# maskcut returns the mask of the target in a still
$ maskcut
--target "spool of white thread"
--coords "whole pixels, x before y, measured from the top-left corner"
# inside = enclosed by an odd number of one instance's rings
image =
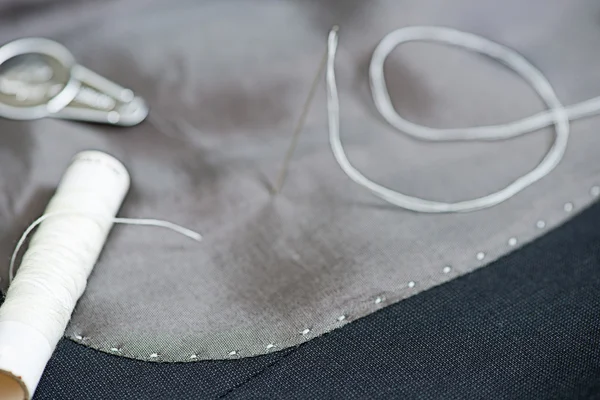
[[[130,184],[130,178],[124,166],[111,156],[97,151],[86,151],[76,155],[64,175],[45,212],[55,216],[45,220],[34,234],[24,255],[16,276],[9,287],[4,304],[0,308],[0,399],[7,400],[31,399],[45,367],[65,329],[77,301],[84,291],[88,277],[100,253]]]

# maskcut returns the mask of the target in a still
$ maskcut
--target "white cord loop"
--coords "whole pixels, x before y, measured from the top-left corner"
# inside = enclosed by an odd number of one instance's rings
[[[404,194],[381,185],[367,178],[350,163],[341,142],[340,130],[339,100],[335,75],[335,57],[338,41],[337,27],[331,30],[328,41],[328,60],[326,76],[330,144],[335,158],[344,172],[356,183],[368,189],[375,195],[392,204],[405,209],[424,213],[469,212],[494,206],[510,198],[550,173],[561,161],[567,146],[570,130],[569,121],[598,114],[600,110],[600,96],[566,108],[561,103],[546,77],[528,61],[514,50],[479,36],[449,28],[426,26],[416,26],[399,29],[388,34],[375,49],[370,66],[370,83],[374,102],[381,115],[395,128],[417,139],[431,141],[502,140],[519,136],[551,125],[555,126],[555,139],[550,149],[538,166],[497,192],[474,199],[450,203],[429,200]],[[459,129],[436,129],[416,124],[401,117],[392,106],[382,67],[388,55],[399,45],[411,41],[421,41],[438,42],[486,55],[509,67],[529,83],[548,107],[547,111],[508,124]]]

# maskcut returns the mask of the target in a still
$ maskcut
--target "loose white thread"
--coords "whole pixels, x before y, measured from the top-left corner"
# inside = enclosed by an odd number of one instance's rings
[[[475,199],[450,203],[433,201],[407,195],[378,184],[366,177],[350,163],[341,142],[340,131],[339,99],[335,75],[335,58],[338,42],[337,26],[330,32],[328,42],[328,63],[326,72],[329,131],[330,144],[336,160],[350,179],[369,190],[375,195],[392,204],[409,210],[426,213],[467,212],[494,206],[510,198],[550,173],[562,159],[567,145],[570,130],[569,121],[600,113],[600,96],[565,108],[559,100],[546,77],[526,59],[512,49],[476,35],[442,27],[418,26],[399,29],[388,34],[378,45],[373,55],[370,66],[370,81],[374,103],[381,114],[394,128],[418,139],[432,141],[501,140],[523,135],[551,125],[555,127],[555,139],[551,148],[537,167],[497,192]],[[393,107],[386,85],[383,69],[383,64],[392,50],[399,45],[411,41],[423,41],[438,42],[486,55],[512,69],[529,83],[547,105],[548,110],[524,119],[506,124],[460,129],[435,129],[419,125],[403,119]]]
[[[110,219],[111,223],[130,225],[147,226],[160,227],[172,230],[185,236],[197,241],[201,241],[203,236],[199,233],[191,230],[171,222],[161,220],[153,219],[121,218],[114,218]],[[102,220],[102,217],[97,215],[69,212],[55,212],[45,214],[38,218],[28,227],[20,238],[12,254],[9,267],[9,283],[14,279],[14,270],[15,262],[19,252],[25,241],[34,229],[48,218],[62,216],[76,216]]]

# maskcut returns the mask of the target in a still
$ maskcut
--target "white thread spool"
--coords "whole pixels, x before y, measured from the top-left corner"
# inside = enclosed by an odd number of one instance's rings
[[[111,156],[97,151],[86,151],[76,155],[63,177],[54,196],[47,207],[45,214],[59,214],[55,217],[47,219],[40,225],[23,257],[18,273],[8,289],[5,301],[0,310],[0,399],[15,400],[31,399],[45,367],[65,329],[77,301],[84,291],[88,277],[100,253],[113,223],[114,218],[129,188],[130,178],[124,166]]]

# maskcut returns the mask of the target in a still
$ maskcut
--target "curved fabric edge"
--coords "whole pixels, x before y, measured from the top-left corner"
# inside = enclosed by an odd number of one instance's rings
[[[66,338],[83,345],[113,355],[150,362],[196,362],[202,360],[229,360],[263,355],[279,351],[302,344],[401,301],[489,265],[520,248],[566,222],[587,208],[600,194],[600,186],[584,187],[569,203],[557,203],[556,207],[561,210],[559,218],[551,219],[539,214],[536,224],[531,225],[527,231],[512,233],[496,243],[496,245],[472,254],[470,263],[456,265],[451,259],[439,265],[438,273],[419,281],[399,282],[398,291],[381,293],[377,292],[356,300],[322,319],[320,324],[309,326],[298,326],[296,330],[291,329],[286,340],[272,341],[249,330],[232,331],[210,338],[206,338],[199,347],[192,338],[180,337],[143,337],[139,334],[132,339],[114,338],[114,340],[104,337],[99,340],[85,335],[84,329],[77,326],[69,325],[65,334]],[[243,348],[230,346],[234,343],[245,342],[248,346]]]
[[[115,398],[126,400],[167,399],[324,398],[420,398],[448,400],[470,398],[525,398],[538,399],[557,398],[588,399],[600,396],[600,322],[597,317],[600,304],[600,233],[596,225],[600,217],[600,204],[596,204],[565,225],[484,268],[381,310],[348,326],[292,349],[268,355],[234,361],[216,361],[170,364],[148,363],[107,355],[66,340],[61,341],[38,387],[36,399],[96,399]]]

